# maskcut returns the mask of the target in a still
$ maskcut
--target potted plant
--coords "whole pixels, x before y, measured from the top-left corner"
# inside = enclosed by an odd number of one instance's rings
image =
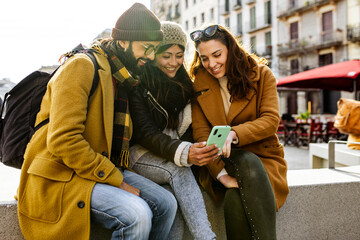
[[[310,118],[310,113],[307,109],[304,113],[300,111],[299,110],[299,114],[296,118],[298,122],[303,123],[310,123],[311,119]]]

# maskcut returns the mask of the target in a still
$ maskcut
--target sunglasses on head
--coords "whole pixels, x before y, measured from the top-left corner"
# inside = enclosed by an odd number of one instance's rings
[[[204,35],[209,38],[210,37],[214,36],[214,34],[218,31],[216,30],[222,31],[222,29],[217,25],[213,25],[208,27],[207,27],[203,30],[197,30],[190,33],[190,37],[194,42],[199,41],[200,38]]]

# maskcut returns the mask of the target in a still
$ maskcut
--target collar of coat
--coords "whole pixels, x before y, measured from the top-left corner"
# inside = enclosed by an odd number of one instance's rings
[[[245,98],[232,102],[227,117],[226,116],[220,91],[219,81],[204,69],[200,69],[195,78],[194,84],[194,88],[197,96],[197,100],[201,107],[205,115],[210,122],[212,126],[219,125],[231,125],[232,120],[243,111],[256,94],[256,90],[250,90]],[[252,80],[255,84],[256,89],[256,84],[260,79],[260,66],[254,67],[255,72],[252,77]]]

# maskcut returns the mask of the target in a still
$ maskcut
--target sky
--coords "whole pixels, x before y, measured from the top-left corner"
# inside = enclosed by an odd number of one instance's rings
[[[136,2],[139,2],[150,8],[150,0],[139,0],[135,1],[127,0],[63,0],[59,1],[45,0],[1,0],[0,11],[0,79],[7,78],[16,83],[32,72],[39,69],[42,66],[49,66],[58,64],[58,60],[61,55],[69,51],[80,43],[89,46],[94,38],[105,29],[114,27],[119,16]]]

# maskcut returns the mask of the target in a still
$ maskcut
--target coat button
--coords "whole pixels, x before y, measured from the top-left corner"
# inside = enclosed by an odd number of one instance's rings
[[[109,157],[109,155],[107,151],[103,151],[102,154],[103,156],[108,157]]]
[[[85,206],[85,205],[84,201],[79,201],[77,204],[79,208],[84,208]]]
[[[98,177],[100,177],[101,178],[105,176],[103,175],[105,175],[103,171],[99,171],[98,173]]]

